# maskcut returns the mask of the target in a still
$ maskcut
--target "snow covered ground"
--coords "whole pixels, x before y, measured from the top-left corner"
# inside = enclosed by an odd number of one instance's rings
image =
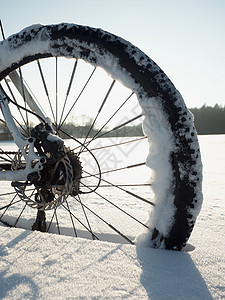
[[[21,229],[10,229],[0,225],[0,299],[123,299],[127,298],[146,299],[225,299],[225,235],[224,231],[225,219],[225,203],[224,199],[225,189],[224,183],[225,173],[225,135],[215,135],[213,136],[199,136],[204,168],[204,181],[203,185],[204,201],[203,206],[192,235],[186,248],[186,252],[177,252],[138,247],[132,245],[94,241],[80,238],[35,232]]]

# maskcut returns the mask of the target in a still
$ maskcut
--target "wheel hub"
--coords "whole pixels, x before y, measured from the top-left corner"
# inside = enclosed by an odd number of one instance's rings
[[[35,137],[35,147],[40,155],[44,155],[46,158],[46,162],[43,166],[43,168],[40,172],[40,177],[34,176],[29,176],[30,180],[24,183],[14,182],[14,186],[21,199],[28,205],[39,210],[45,210],[54,209],[61,205],[66,200],[69,195],[77,195],[79,192],[79,188],[82,171],[81,164],[77,155],[68,148],[64,146],[64,142],[59,138],[53,135],[42,126],[38,125],[32,131],[33,137]],[[21,155],[16,154],[14,162],[14,169],[21,167],[22,164]],[[26,187],[32,185],[36,189],[32,192],[27,192]]]

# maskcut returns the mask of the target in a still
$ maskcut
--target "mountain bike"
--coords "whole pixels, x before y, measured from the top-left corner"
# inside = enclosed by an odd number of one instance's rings
[[[3,40],[0,44],[0,75],[1,135],[7,131],[13,140],[0,146],[0,178],[1,182],[0,203],[0,221],[3,226],[28,228],[41,231],[119,242],[144,245],[157,248],[180,250],[185,246],[193,228],[202,203],[202,165],[198,141],[192,115],[187,108],[181,95],[170,80],[155,62],[139,49],[127,41],[103,30],[79,25],[62,23],[57,25],[33,25]],[[131,131],[138,127],[141,133],[135,136]],[[142,174],[147,174],[144,180]]]

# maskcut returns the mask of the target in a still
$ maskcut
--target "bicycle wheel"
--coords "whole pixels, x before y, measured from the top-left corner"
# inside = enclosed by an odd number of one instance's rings
[[[135,236],[137,242],[153,247],[180,250],[184,247],[190,235],[201,207],[202,199],[202,167],[198,141],[191,113],[187,110],[183,98],[162,70],[147,56],[132,44],[114,35],[99,29],[71,24],[60,24],[47,26],[37,25],[29,27],[0,43],[0,73],[2,102],[9,101],[14,119],[24,136],[35,138],[35,151],[37,155],[42,155],[47,159],[38,177],[30,177],[24,182],[12,182],[12,191],[1,191],[1,220],[5,225],[26,227],[34,221],[34,211],[38,211],[36,220],[32,228],[38,230],[85,237],[121,242],[134,243]],[[8,144],[1,148],[2,171],[24,169],[25,165],[21,151]],[[42,106],[42,111],[52,119],[52,125],[46,124],[37,112],[33,114],[27,104],[29,96]],[[144,137],[119,137],[131,135],[141,135],[139,120],[143,120]],[[55,140],[56,136],[62,137],[63,141]],[[13,87],[17,79],[17,88]],[[147,136],[150,149],[146,143]],[[23,151],[29,152],[29,147]],[[133,175],[127,175],[129,170]],[[110,232],[103,228],[108,227]]]

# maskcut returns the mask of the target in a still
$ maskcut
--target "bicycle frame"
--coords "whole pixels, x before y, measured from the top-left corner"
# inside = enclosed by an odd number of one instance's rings
[[[20,150],[22,155],[25,159],[26,165],[25,169],[21,170],[0,171],[0,180],[19,181],[25,181],[28,179],[28,175],[34,173],[38,174],[40,177],[40,171],[43,167],[43,165],[46,161],[46,158],[43,156],[37,155],[34,150],[35,137],[24,138],[18,129],[13,118],[10,110],[8,104],[8,100],[1,85],[0,86],[0,106],[6,123],[8,128],[13,136],[13,140]],[[21,85],[21,79],[18,73],[14,70],[9,76],[11,80],[17,89],[23,97],[30,109],[35,113],[40,116],[40,118],[46,122],[46,123],[51,124],[51,120],[44,115],[31,95],[23,83]]]

